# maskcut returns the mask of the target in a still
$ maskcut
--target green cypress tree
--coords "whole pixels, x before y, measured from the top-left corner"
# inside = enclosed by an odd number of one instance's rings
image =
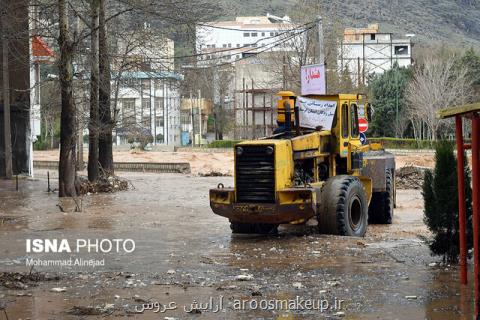
[[[443,256],[443,260],[449,262],[457,262],[459,254],[459,232],[458,209],[458,192],[456,170],[456,160],[453,145],[451,142],[442,141],[437,144],[435,156],[435,167],[433,172],[428,170],[425,173],[422,195],[424,199],[424,220],[429,229],[433,233],[433,237],[428,243],[432,254]],[[471,199],[470,173],[466,164],[465,177],[467,208],[467,221],[471,221]],[[471,238],[471,222],[468,225],[468,247],[470,248],[472,243]]]

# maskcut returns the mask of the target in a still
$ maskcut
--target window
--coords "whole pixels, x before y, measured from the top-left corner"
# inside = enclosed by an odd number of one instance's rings
[[[250,37],[250,33],[244,33],[243,36],[246,37]]]
[[[223,48],[226,48],[227,46],[227,44],[223,44]]]
[[[342,106],[342,122],[341,120],[342,129],[341,127],[342,133],[342,137],[344,138],[348,138],[349,131],[348,124],[348,106],[345,102]]]
[[[228,48],[231,48],[232,46],[232,44],[230,42],[228,45]]]
[[[265,36],[265,32],[262,32],[261,35],[263,38]]]
[[[251,33],[252,38],[253,37],[257,37],[259,35],[256,33]]]
[[[253,47],[257,47],[257,44],[255,43],[250,45]]]
[[[351,129],[351,137],[354,138],[358,137],[359,135],[358,113],[358,109],[356,103],[355,105],[354,103],[350,105],[350,109]]]
[[[145,128],[150,128],[150,116],[143,116],[142,119],[142,126]]]
[[[162,97],[156,97],[154,100],[154,106],[157,117],[160,113],[161,114],[163,115],[164,103],[164,98]]]
[[[164,117],[162,116],[158,116],[157,114],[155,122],[157,128],[158,127],[163,127],[164,125]]]
[[[143,90],[149,92],[151,88],[151,83],[150,79],[144,79],[143,78],[142,83]]]
[[[395,46],[394,49],[395,55],[408,55],[408,46],[404,45],[400,46]]]
[[[122,101],[122,123],[125,127],[134,125],[136,123],[135,108],[135,99],[133,98],[123,98]]]
[[[270,36],[274,36],[274,32],[270,32]]]
[[[143,113],[150,112],[150,108],[151,104],[150,98],[143,98],[142,101],[142,111]]]
[[[374,34],[370,34],[370,40],[374,41],[375,39],[376,41],[376,35]]]
[[[236,47],[239,48],[240,46],[240,44],[236,44]]]

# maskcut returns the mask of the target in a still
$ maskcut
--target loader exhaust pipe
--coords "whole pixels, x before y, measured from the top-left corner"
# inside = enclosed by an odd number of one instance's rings
[[[290,105],[287,100],[284,102],[285,112],[285,131],[287,134],[291,134],[291,128],[292,130],[291,121],[291,110]]]
[[[295,125],[295,135],[298,136],[300,135],[300,128],[299,119],[300,121],[299,114],[299,107],[297,106],[294,107]]]

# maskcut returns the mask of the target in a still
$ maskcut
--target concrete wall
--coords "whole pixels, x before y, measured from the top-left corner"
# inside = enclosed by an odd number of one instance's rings
[[[29,36],[28,13],[28,1],[24,0],[2,0],[0,6],[7,9],[7,15],[0,18],[4,20],[6,29],[1,33],[9,37],[9,68],[11,115],[11,129],[13,160],[13,168],[14,174],[29,172],[30,142],[30,95]],[[5,148],[4,141],[4,120],[3,95],[0,94],[0,176],[5,176],[4,165],[4,152]],[[3,90],[2,85],[2,72],[0,72],[0,93]],[[3,66],[0,58],[0,71],[3,71]],[[0,42],[0,54],[3,48]]]

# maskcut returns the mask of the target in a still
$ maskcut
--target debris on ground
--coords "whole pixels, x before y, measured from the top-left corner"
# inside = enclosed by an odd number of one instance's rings
[[[66,287],[58,287],[54,288],[51,288],[50,291],[59,293],[60,292],[64,292],[66,291]]]
[[[67,313],[71,314],[72,315],[82,316],[93,315],[100,315],[111,314],[114,310],[115,307],[114,304],[109,303],[105,303],[107,304],[92,306],[73,306]]]
[[[396,170],[395,182],[398,189],[421,189],[423,184],[425,168],[416,166],[406,166],[400,168]]]
[[[35,273],[31,273],[25,274],[14,272],[0,272],[0,286],[10,289],[26,289],[31,285],[35,285],[36,282],[52,280],[59,280],[59,277],[48,277],[43,274]]]
[[[80,316],[85,315],[100,315],[105,312],[100,307],[96,306],[73,306],[68,312],[69,314],[74,315]]]
[[[235,278],[235,280],[240,281],[252,281],[254,279],[253,275],[249,274],[243,274],[241,275],[237,275]]]
[[[80,194],[82,195],[96,193],[109,193],[128,190],[129,186],[128,180],[121,178],[117,176],[100,176],[96,182],[91,182],[85,177],[81,176],[78,177],[80,188]]]
[[[199,173],[199,176],[204,177],[210,177],[227,176],[231,176],[230,174],[226,174],[218,171],[213,170],[205,173]]]

